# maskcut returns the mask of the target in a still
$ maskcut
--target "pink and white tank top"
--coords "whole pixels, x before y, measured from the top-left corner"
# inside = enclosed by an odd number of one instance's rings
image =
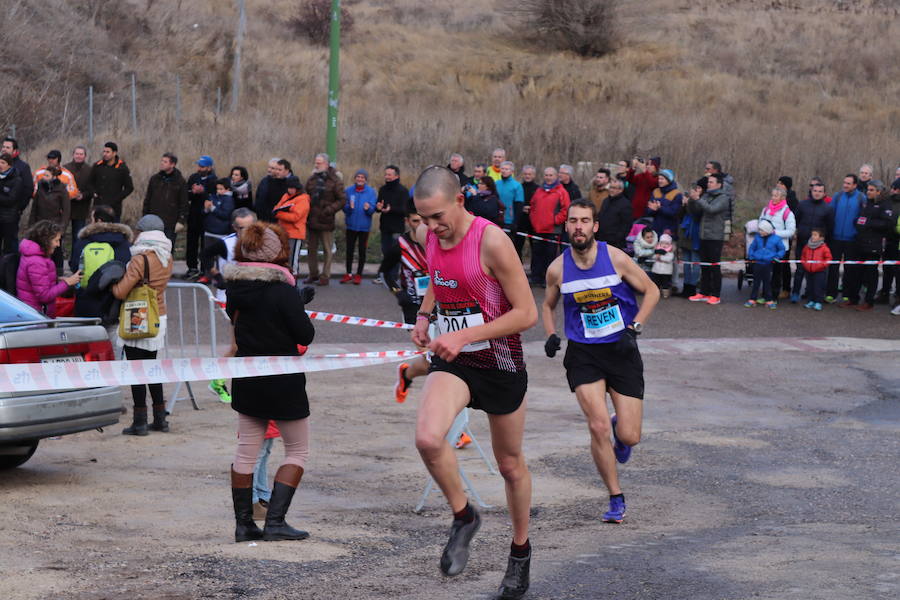
[[[438,238],[429,230],[426,241],[426,255],[438,311],[437,325],[442,334],[490,322],[511,309],[511,305],[498,281],[484,273],[480,260],[480,246],[485,229],[493,224],[484,218],[476,217],[463,239],[451,249],[442,249]],[[465,346],[455,360],[456,364],[483,369],[494,369],[511,372],[523,371],[525,367],[519,333]]]

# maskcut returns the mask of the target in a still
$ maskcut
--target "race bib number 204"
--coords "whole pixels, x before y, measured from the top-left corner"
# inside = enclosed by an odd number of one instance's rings
[[[470,302],[463,302],[447,303],[439,305],[437,323],[441,333],[444,334],[485,324],[481,308],[475,301]],[[460,352],[474,352],[490,349],[490,342],[486,340],[465,345]]]

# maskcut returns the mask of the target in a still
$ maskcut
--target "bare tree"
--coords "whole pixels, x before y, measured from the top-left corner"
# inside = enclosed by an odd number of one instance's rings
[[[617,45],[617,16],[620,0],[509,0],[506,4],[507,11],[518,17],[520,25],[536,32],[544,41],[557,48],[572,51],[582,56],[602,56],[615,50]]]

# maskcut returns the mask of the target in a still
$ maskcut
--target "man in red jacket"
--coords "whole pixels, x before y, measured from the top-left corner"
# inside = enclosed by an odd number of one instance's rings
[[[632,215],[635,220],[644,216],[652,191],[658,187],[658,172],[661,162],[660,157],[652,157],[648,163],[644,158],[636,156],[632,159],[631,167],[626,172],[626,180],[633,186],[632,203]]]
[[[532,240],[532,253],[530,281],[534,284],[545,285],[546,271],[549,265],[557,256],[559,249],[559,235],[567,213],[570,202],[569,196],[559,180],[557,170],[551,166],[544,169],[543,185],[537,189],[531,199],[529,217],[535,234],[547,240]]]

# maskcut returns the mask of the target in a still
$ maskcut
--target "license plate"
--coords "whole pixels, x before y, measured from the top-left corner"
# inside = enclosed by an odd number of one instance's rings
[[[63,363],[84,362],[83,356],[79,355],[68,355],[66,356],[46,357],[42,357],[41,360],[42,363]]]

